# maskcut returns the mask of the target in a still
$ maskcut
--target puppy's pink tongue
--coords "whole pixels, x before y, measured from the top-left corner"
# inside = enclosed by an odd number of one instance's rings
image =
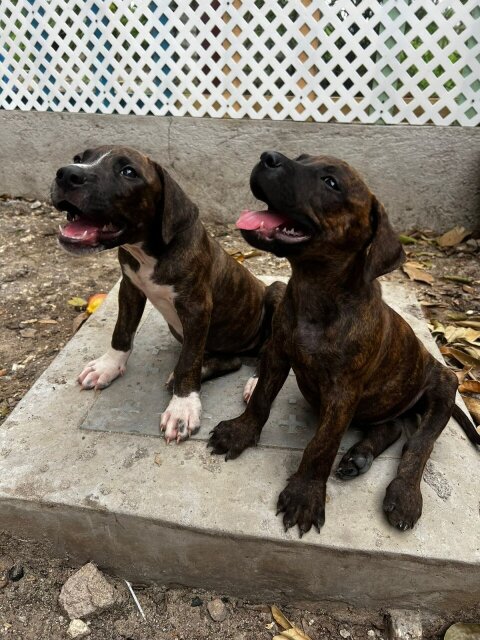
[[[245,210],[241,212],[239,219],[235,222],[238,229],[249,230],[256,230],[261,228],[268,229],[273,229],[284,223],[288,222],[288,218],[280,214],[274,213],[268,210],[260,211]]]
[[[62,238],[71,242],[80,242],[87,245],[94,245],[98,244],[98,239],[99,227],[92,223],[81,221],[77,221],[70,223],[61,228],[60,233]]]

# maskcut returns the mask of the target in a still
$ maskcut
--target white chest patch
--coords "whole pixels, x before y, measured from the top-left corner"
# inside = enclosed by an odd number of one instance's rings
[[[134,271],[128,265],[124,265],[124,272],[135,286],[142,291],[154,307],[161,313],[165,320],[179,335],[183,337],[183,329],[182,324],[176,310],[174,301],[177,295],[173,286],[165,284],[157,284],[152,279],[154,268],[156,261],[154,258],[145,254],[142,249],[135,245],[123,245],[123,248],[139,261],[140,267],[138,271]]]

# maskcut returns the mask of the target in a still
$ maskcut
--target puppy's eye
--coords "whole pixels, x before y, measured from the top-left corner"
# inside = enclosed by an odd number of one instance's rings
[[[120,172],[120,174],[124,177],[130,178],[134,178],[138,175],[134,169],[130,166],[125,166]]]
[[[73,163],[80,163],[81,161],[81,156],[79,155],[75,155],[73,159]]]
[[[333,177],[329,176],[325,176],[321,178],[327,185],[328,186],[333,189],[338,191],[340,190],[337,182]]]

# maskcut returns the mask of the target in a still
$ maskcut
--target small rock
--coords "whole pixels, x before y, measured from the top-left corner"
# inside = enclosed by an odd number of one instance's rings
[[[386,615],[387,631],[387,636],[389,640],[422,640],[422,625],[419,612],[410,610],[392,609],[387,611]]]
[[[36,329],[30,328],[26,328],[28,329],[23,329],[19,332],[22,337],[25,338],[34,338],[37,332]]]
[[[221,622],[225,620],[227,616],[227,609],[225,605],[220,598],[216,598],[208,603],[207,606],[208,611],[212,619],[217,622]]]
[[[468,240],[467,240],[465,244],[470,248],[474,250],[476,250],[478,247],[478,241],[472,238]]]
[[[18,564],[14,564],[10,569],[8,575],[9,579],[13,582],[19,581],[19,580],[23,578],[24,574],[24,567]]]
[[[375,637],[375,631],[372,629],[371,629],[367,631],[367,635],[370,637]]]
[[[339,632],[341,637],[345,639],[350,637],[351,635],[351,634],[348,630],[344,629],[340,629],[340,631]]]
[[[197,596],[196,596],[192,599],[191,604],[192,607],[197,607],[203,605],[203,600]]]
[[[0,555],[0,572],[7,572],[11,569],[14,564],[13,560],[10,556],[6,555],[2,555],[1,557]]]
[[[106,609],[115,605],[118,601],[118,597],[114,588],[106,579],[93,563],[88,563],[69,578],[63,586],[59,598],[59,602],[65,610],[70,618],[73,619],[95,615]]]
[[[30,209],[34,210],[39,208],[43,205],[42,204],[39,200],[35,201],[30,205]]]
[[[7,585],[9,581],[7,572],[1,572],[0,575],[0,589],[2,589]]]
[[[87,624],[83,620],[79,619],[73,619],[70,623],[67,632],[70,638],[81,638],[85,636],[90,634],[90,630]]]

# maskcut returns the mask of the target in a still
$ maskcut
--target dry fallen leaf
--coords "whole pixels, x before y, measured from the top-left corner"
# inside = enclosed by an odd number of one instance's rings
[[[476,424],[480,424],[480,401],[476,398],[469,396],[464,395],[462,397],[469,411],[475,420]]]
[[[89,314],[85,311],[84,312],[75,317],[72,323],[72,335],[76,333],[88,318]]]
[[[480,339],[480,331],[472,328],[467,328],[450,325],[444,325],[440,322],[436,320],[432,320],[431,326],[432,326],[432,334],[442,334],[447,342],[448,343],[463,342],[480,347],[479,341]]]
[[[40,324],[48,324],[46,325],[53,324],[58,324],[58,321],[48,318],[44,318],[46,319],[41,319],[37,322]]]
[[[463,384],[466,378],[470,373],[472,369],[471,367],[465,367],[465,368],[461,370],[455,371],[459,384],[459,386]]]
[[[161,454],[160,453],[156,453],[154,457],[154,464],[161,466],[162,462]]]
[[[471,393],[480,393],[480,382],[475,380],[465,380],[465,381],[461,383],[459,387],[459,391],[462,393],[466,392]]]
[[[425,271],[420,263],[410,262],[406,262],[402,268],[403,270],[411,280],[422,282],[431,286],[434,280],[433,276]]]
[[[465,228],[456,226],[445,233],[441,236],[437,237],[436,240],[437,244],[442,247],[449,247],[454,246],[458,244],[469,235],[471,234],[471,231],[465,229]]]
[[[283,629],[288,629],[292,627],[293,625],[275,605],[271,605],[271,612],[274,619],[282,628]]]
[[[475,371],[478,370],[480,371],[480,358],[476,358],[458,349],[452,347],[446,346],[440,346],[440,352],[444,355],[449,356],[455,359],[463,365],[469,367]]]
[[[229,252],[229,256],[230,254],[237,262],[242,263],[243,263],[245,259],[248,259],[262,254],[263,253],[259,251],[254,249],[245,252],[239,251],[235,251]]]
[[[459,320],[461,321],[457,321],[457,324],[464,327],[470,327],[476,329],[480,329],[480,321],[478,320]]]
[[[271,608],[271,612],[274,619],[283,630],[279,635],[274,636],[273,640],[284,640],[285,638],[288,640],[313,640],[301,630],[290,622],[278,608],[274,604]]]

